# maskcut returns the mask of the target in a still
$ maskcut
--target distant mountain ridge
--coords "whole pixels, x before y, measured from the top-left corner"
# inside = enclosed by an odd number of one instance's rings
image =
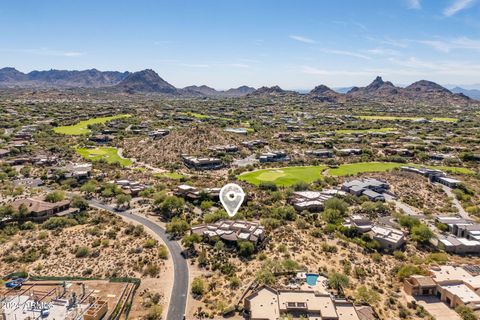
[[[460,93],[465,95],[471,98],[472,99],[480,100],[480,90],[478,89],[467,89],[459,87],[455,87],[450,90],[454,93]]]
[[[255,91],[255,88],[246,86],[241,86],[237,88],[233,88],[226,90],[222,91],[222,90],[217,91],[216,89],[209,87],[205,85],[200,86],[192,85],[182,89],[188,93],[195,93],[200,94],[205,96],[216,97],[237,97],[249,94]]]
[[[0,87],[38,88],[78,88],[82,87],[89,88],[96,88],[112,86],[118,83],[124,79],[130,74],[129,72],[107,71],[100,71],[96,69],[91,69],[79,71],[60,70],[32,71],[28,73],[23,73],[10,67],[0,69]]]
[[[100,71],[96,69],[91,69],[79,71],[59,70],[33,71],[26,73],[21,72],[11,67],[0,68],[0,88],[37,88],[54,89],[77,88],[106,88],[113,91],[129,93],[154,93],[170,95],[217,97],[238,97],[243,96],[255,91],[255,88],[243,86],[222,91],[218,91],[205,85],[199,86],[192,86],[181,89],[176,88],[172,85],[163,79],[153,70],[147,69],[135,72]]]
[[[141,71],[135,72],[130,74],[119,83],[113,87],[114,88],[127,93],[152,93],[175,94],[179,94],[178,90],[172,85],[163,79],[154,71],[150,69],[146,69]]]
[[[306,94],[301,94],[295,91],[284,90],[278,86],[255,88],[244,86],[223,91],[219,91],[205,85],[197,86],[189,86],[182,89],[177,88],[162,78],[153,69],[147,69],[136,72],[100,71],[96,69],[78,71],[58,70],[34,71],[27,73],[23,73],[11,67],[0,69],[0,88],[90,88],[94,89],[103,88],[112,92],[121,92],[131,94],[157,94],[186,97],[239,97],[243,96],[256,97],[305,97],[319,102],[332,103],[371,101],[394,103],[403,102],[434,104],[440,104],[445,103],[462,105],[468,104],[473,101],[468,95],[479,98],[480,94],[479,90],[463,90],[456,88],[453,92],[438,84],[427,80],[420,80],[404,88],[395,86],[392,82],[384,81],[379,75],[368,85],[364,87],[353,87],[345,93],[335,91],[324,85],[319,85]]]

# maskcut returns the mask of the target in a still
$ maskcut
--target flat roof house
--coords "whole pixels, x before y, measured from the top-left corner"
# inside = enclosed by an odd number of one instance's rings
[[[223,162],[220,159],[216,158],[209,158],[205,157],[201,158],[195,157],[194,156],[182,155],[182,158],[185,165],[189,168],[197,170],[215,170],[223,168],[224,166]]]
[[[259,161],[264,163],[267,162],[281,162],[290,160],[290,159],[286,153],[287,152],[281,151],[273,151],[271,152],[263,153],[258,157]]]
[[[384,249],[389,250],[395,250],[399,248],[404,245],[406,241],[404,233],[400,230],[388,227],[378,226],[374,226],[372,229],[373,239],[379,242],[380,246]]]
[[[207,240],[218,238],[228,243],[235,243],[240,240],[250,241],[255,245],[257,245],[264,241],[265,237],[265,229],[258,223],[254,222],[242,221],[221,220],[211,224],[204,224],[192,227],[191,232],[202,236]]]
[[[267,286],[261,286],[256,291],[245,298],[244,303],[247,319],[254,320],[278,320],[283,316],[288,314],[296,318],[305,317],[312,320],[359,320],[358,315],[352,303],[345,300],[335,300],[328,294],[307,290],[274,289]]]
[[[407,294],[414,296],[436,296],[452,308],[459,306],[466,306],[474,310],[480,310],[480,275],[470,272],[476,268],[456,266],[440,266],[429,269],[429,276],[414,275],[408,278],[404,282],[404,289]]]
[[[329,190],[317,191],[301,191],[293,192],[291,197],[290,197],[289,201],[297,211],[302,211],[306,210],[312,212],[320,211],[323,210],[324,204],[325,202],[335,196],[344,196],[346,192],[342,191],[333,189],[327,189]]]
[[[357,179],[343,183],[341,186],[341,189],[354,195],[359,196],[365,195],[372,201],[386,201],[382,194],[387,191],[390,187],[388,183],[384,181],[377,179],[367,178],[369,179]]]

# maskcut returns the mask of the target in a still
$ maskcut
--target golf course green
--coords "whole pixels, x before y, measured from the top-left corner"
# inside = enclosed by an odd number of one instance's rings
[[[255,185],[259,185],[263,182],[272,182],[279,186],[290,186],[300,182],[310,183],[323,178],[322,171],[328,167],[322,165],[320,166],[310,166],[290,167],[269,169],[265,169],[244,173],[237,177],[238,179]]]
[[[124,167],[132,165],[133,162],[130,159],[121,157],[118,152],[118,149],[113,147],[99,147],[94,149],[86,148],[76,148],[76,152],[84,158],[84,159],[92,161],[98,161],[103,160],[110,164],[117,163]]]
[[[453,123],[458,121],[458,119],[456,118],[440,117],[427,118],[419,117],[415,117],[393,116],[376,116],[358,115],[360,116],[355,116],[356,118],[364,120],[374,120],[395,121],[417,121],[422,119],[426,119],[431,120],[435,122],[449,122]]]
[[[326,166],[305,166],[265,169],[248,172],[240,174],[237,179],[257,186],[264,182],[272,182],[279,186],[290,186],[300,182],[310,183],[320,179],[327,175],[337,177],[355,175],[362,173],[375,172],[383,172],[404,166],[409,166],[422,167],[422,165],[416,164],[409,164],[390,162],[361,162],[359,163],[343,164],[335,168],[330,169]],[[436,169],[455,174],[473,174],[474,172],[467,168],[443,166],[423,166],[429,168]]]
[[[54,132],[62,134],[71,135],[82,135],[90,133],[90,131],[88,128],[89,125],[98,124],[102,124],[112,120],[129,117],[132,115],[126,114],[122,114],[118,115],[106,117],[93,118],[88,120],[81,121],[74,125],[66,126],[62,126],[54,128]]]

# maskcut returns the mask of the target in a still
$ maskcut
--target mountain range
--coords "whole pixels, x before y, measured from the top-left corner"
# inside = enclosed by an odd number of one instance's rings
[[[89,88],[93,89],[103,88],[113,92],[132,94],[136,93],[147,94],[159,94],[173,96],[200,97],[233,97],[248,96],[257,97],[290,95],[295,96],[303,96],[319,102],[338,103],[349,101],[362,101],[405,102],[412,101],[433,104],[441,103],[460,104],[470,103],[472,99],[466,95],[470,95],[475,98],[480,96],[479,90],[467,90],[460,88],[455,88],[451,91],[433,82],[425,80],[418,81],[406,87],[398,87],[389,81],[384,81],[379,75],[367,87],[353,87],[344,93],[333,90],[324,85],[319,85],[306,94],[301,94],[295,91],[284,90],[278,86],[255,88],[244,86],[223,91],[216,90],[205,85],[177,88],[163,79],[153,70],[147,69],[136,72],[100,71],[95,69],[76,71],[60,70],[34,71],[27,73],[23,73],[13,68],[7,67],[0,70],[0,88]]]

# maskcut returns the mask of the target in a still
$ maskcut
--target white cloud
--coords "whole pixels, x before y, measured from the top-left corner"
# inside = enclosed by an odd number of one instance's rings
[[[400,52],[396,50],[392,49],[384,48],[379,47],[381,48],[374,48],[366,50],[364,51],[366,52],[373,55],[386,56],[396,56],[400,55]]]
[[[477,0],[454,0],[452,4],[444,9],[443,14],[448,17],[454,15],[458,12],[472,5]]]
[[[296,35],[290,35],[289,38],[300,42],[314,44],[312,43],[316,43],[315,40],[302,36]]]
[[[461,37],[453,39],[444,39],[422,40],[418,40],[417,42],[431,47],[438,51],[447,53],[453,50],[459,49],[468,50],[480,51],[480,40],[476,39],[472,39],[467,37]]]
[[[183,63],[179,63],[181,64],[177,64],[180,66],[190,68],[207,68],[211,66],[207,64],[199,64]]]
[[[331,54],[349,56],[359,58],[367,60],[371,60],[371,57],[370,57],[366,55],[355,52],[342,50],[326,49],[321,49],[322,52]]]
[[[421,0],[405,0],[407,1],[407,5],[409,9],[421,9]]]
[[[82,56],[86,53],[74,51],[70,51],[54,50],[46,48],[36,48],[34,49],[0,49],[0,51],[4,52],[23,53],[38,55],[52,56],[73,57],[77,57]]]

